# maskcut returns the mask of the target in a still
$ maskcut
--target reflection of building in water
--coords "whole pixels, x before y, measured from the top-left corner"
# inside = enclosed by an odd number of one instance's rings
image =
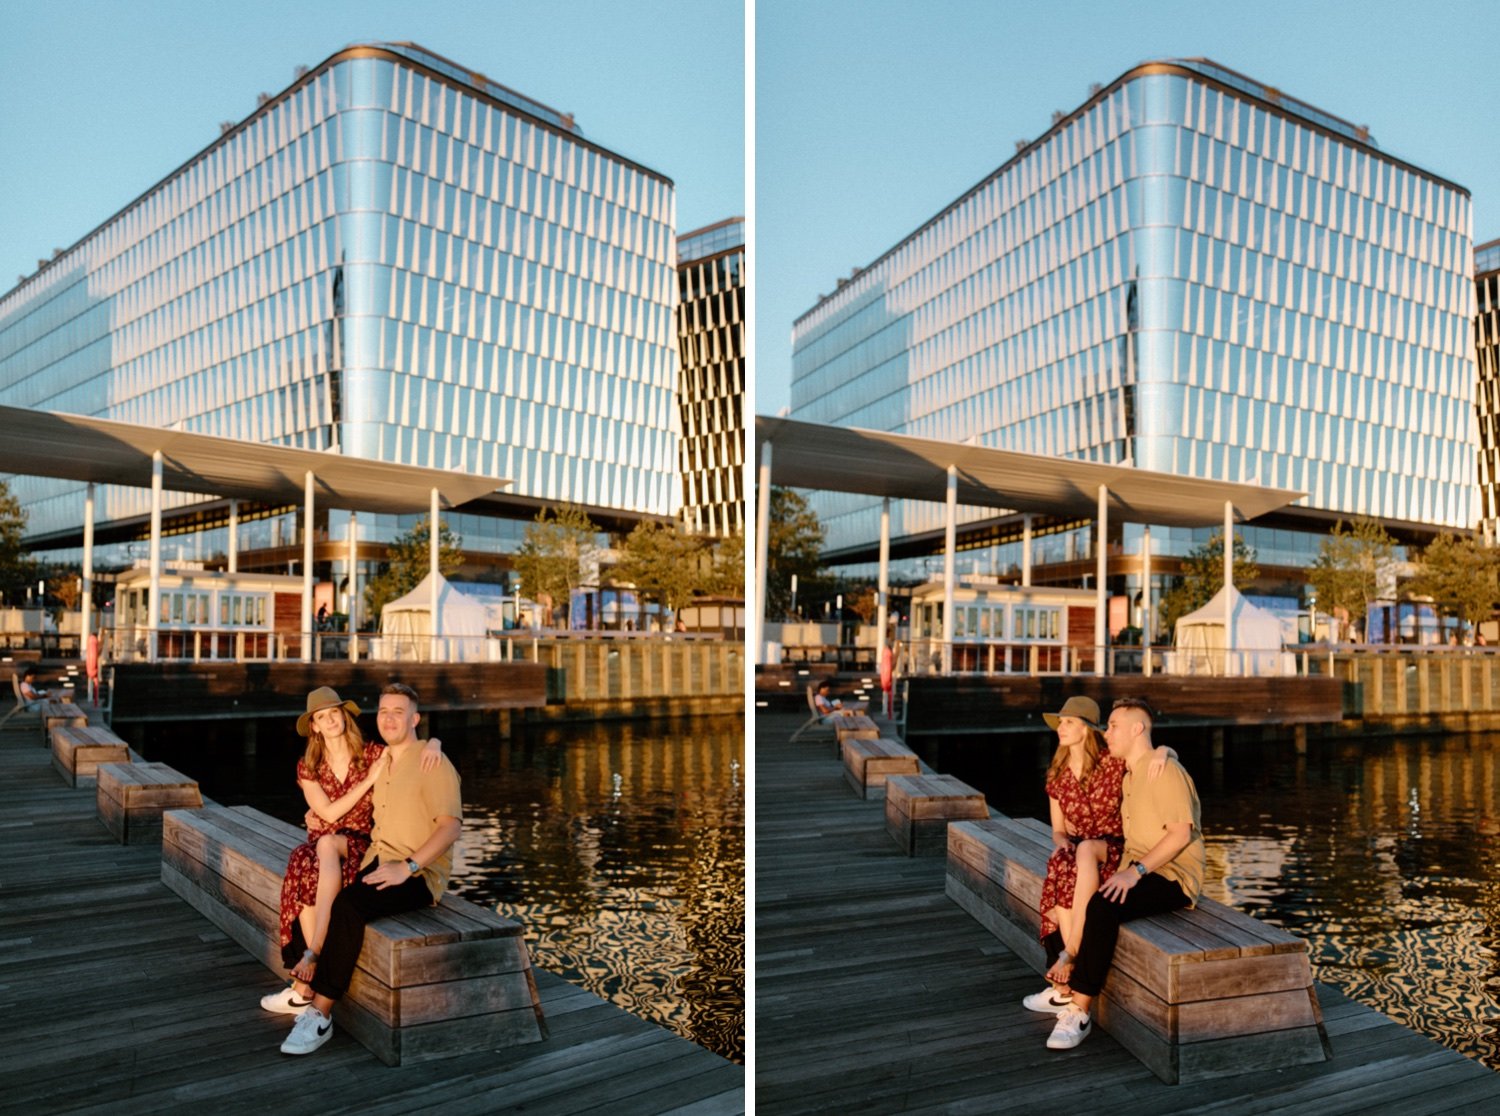
[[[744,880],[744,803],[738,772],[744,761],[744,723],[737,719],[674,721],[668,734],[658,725],[608,724],[581,741],[578,727],[568,728],[569,744],[543,728],[500,743],[491,768],[465,777],[465,896],[491,903],[524,925],[538,964],[729,1057],[743,1058]]]

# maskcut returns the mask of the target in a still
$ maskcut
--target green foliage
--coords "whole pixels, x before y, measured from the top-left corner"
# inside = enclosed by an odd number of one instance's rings
[[[712,580],[706,537],[687,534],[681,525],[644,521],[637,525],[623,542],[613,576],[616,581],[633,585],[641,595],[655,600],[674,613],[689,603],[697,591]]]
[[[525,531],[522,542],[513,559],[513,566],[521,579],[521,592],[523,596],[550,606],[554,616],[560,611],[565,616],[574,590],[596,577],[600,551],[597,541],[599,529],[581,508],[571,503],[564,503],[552,508],[543,508]]]
[[[799,591],[808,592],[818,578],[825,531],[803,497],[790,488],[773,487],[770,502],[770,519],[767,547],[767,617],[785,616],[791,609],[791,580],[793,573],[799,577]]]
[[[0,592],[9,603],[18,603],[24,599],[26,589],[36,581],[36,565],[24,549],[23,540],[27,517],[18,499],[12,494],[4,481],[0,481]]]
[[[1422,553],[1417,562],[1417,574],[1406,586],[1409,595],[1430,598],[1441,611],[1476,626],[1491,617],[1497,597],[1497,576],[1500,572],[1500,551],[1486,546],[1477,538],[1461,538],[1445,533],[1434,539]]]
[[[388,548],[388,564],[380,574],[371,580],[365,590],[366,616],[374,621],[385,605],[406,595],[417,587],[430,570],[430,523],[425,519],[393,541]],[[439,520],[439,570],[446,578],[463,565],[462,539],[451,532],[446,522]]]
[[[1322,612],[1340,617],[1342,624],[1362,627],[1371,602],[1379,596],[1381,579],[1390,577],[1395,551],[1395,542],[1377,521],[1360,516],[1348,528],[1341,520],[1321,543],[1318,556],[1308,570],[1308,582],[1316,594],[1316,606]]]
[[[1161,631],[1171,639],[1177,620],[1206,605],[1224,585],[1223,531],[1215,531],[1207,542],[1192,550],[1183,560],[1182,581],[1162,597],[1160,605],[1162,622]],[[1243,587],[1259,577],[1255,551],[1244,542],[1242,536],[1235,534],[1233,542],[1233,562],[1232,581],[1238,587]]]
[[[744,564],[745,560],[745,539],[743,533],[735,533],[719,541],[713,552],[712,565],[709,578],[708,591],[712,594],[728,597],[745,598]]]

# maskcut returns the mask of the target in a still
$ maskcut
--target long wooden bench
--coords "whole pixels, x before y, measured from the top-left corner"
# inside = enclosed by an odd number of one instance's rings
[[[1322,1061],[1332,1056],[1312,981],[1306,941],[1212,900],[1202,899],[1195,908],[1133,921],[1122,926],[1113,965],[1095,1011],[1097,1022],[1165,1082],[1187,1082]],[[1039,972],[1045,971],[1045,951],[1038,937],[1040,893],[1051,846],[1051,828],[1038,820],[1000,818],[954,823],[948,827],[947,894]]]
[[[51,745],[54,770],[71,786],[93,785],[96,781],[99,764],[129,762],[129,749],[125,742],[105,726],[75,726],[58,724],[51,730]]]
[[[920,774],[920,762],[916,754],[900,742],[892,739],[871,739],[858,738],[845,741],[842,746],[843,765],[846,781],[857,796],[866,799],[885,799],[888,776],[900,774]]]
[[[82,709],[69,701],[47,700],[40,703],[37,710],[40,716],[43,747],[51,747],[52,740],[51,735],[53,729],[59,727],[85,727],[88,723],[87,716]]]
[[[938,774],[888,775],[885,786],[885,820],[887,832],[908,856],[945,854],[947,847],[947,828],[952,821],[984,819],[989,816],[985,796],[953,776]]]
[[[545,1025],[522,929],[517,923],[449,894],[440,905],[370,922],[349,992],[336,1009],[335,1022],[389,1065],[540,1041],[545,1037]],[[279,894],[288,853],[306,837],[303,831],[247,807],[208,806],[198,810],[172,810],[165,813],[162,843],[162,880],[277,975],[285,976],[279,948]]]
[[[843,745],[850,740],[874,740],[880,738],[880,730],[877,724],[865,714],[837,715],[830,718],[829,722],[834,731],[835,754],[841,759],[843,755]]]
[[[161,843],[164,812],[169,809],[197,809],[204,805],[198,783],[165,764],[140,762],[101,763],[97,770],[96,808],[100,820],[122,844]]]

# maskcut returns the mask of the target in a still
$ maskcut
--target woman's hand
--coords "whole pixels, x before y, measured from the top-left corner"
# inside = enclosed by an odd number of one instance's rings
[[[1169,754],[1175,756],[1171,749],[1157,745],[1152,751],[1152,757],[1148,766],[1148,781],[1153,781],[1157,779],[1165,768]]]
[[[1051,855],[1055,856],[1060,853],[1072,851],[1075,848],[1073,843],[1066,833],[1054,831],[1053,836],[1054,843]]]
[[[420,769],[424,774],[438,767],[442,756],[440,738],[433,737],[428,740],[422,750],[420,757]]]

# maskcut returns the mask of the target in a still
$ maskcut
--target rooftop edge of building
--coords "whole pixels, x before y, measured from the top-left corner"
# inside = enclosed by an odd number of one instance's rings
[[[1055,113],[1048,129],[1035,139],[1018,146],[1013,155],[868,264],[853,268],[848,276],[839,278],[834,291],[819,296],[811,306],[792,321],[794,330],[841,292],[849,283],[886,260],[937,223],[1052,137],[1129,81],[1146,76],[1168,73],[1188,77],[1255,103],[1265,109],[1342,141],[1367,148],[1377,158],[1471,197],[1469,188],[1386,152],[1375,143],[1367,126],[1356,125],[1211,60],[1199,57],[1151,59],[1137,64],[1106,85],[1093,84],[1088,97],[1072,111]]]
[[[1475,246],[1474,253],[1474,271],[1476,276],[1495,271],[1500,271],[1500,238],[1492,240]]]
[[[292,82],[275,95],[261,94],[253,111],[231,127],[223,128],[218,136],[63,249],[57,249],[32,272],[0,292],[0,304],[44,274],[136,206],[246,129],[250,124],[341,61],[378,56],[425,72],[445,83],[457,85],[505,110],[522,116],[543,127],[671,186],[676,183],[668,176],[585,137],[570,113],[562,113],[413,42],[356,42],[340,49],[314,67],[299,66]]]
[[[734,216],[679,234],[675,237],[678,250],[678,266],[745,246],[745,217]]]

